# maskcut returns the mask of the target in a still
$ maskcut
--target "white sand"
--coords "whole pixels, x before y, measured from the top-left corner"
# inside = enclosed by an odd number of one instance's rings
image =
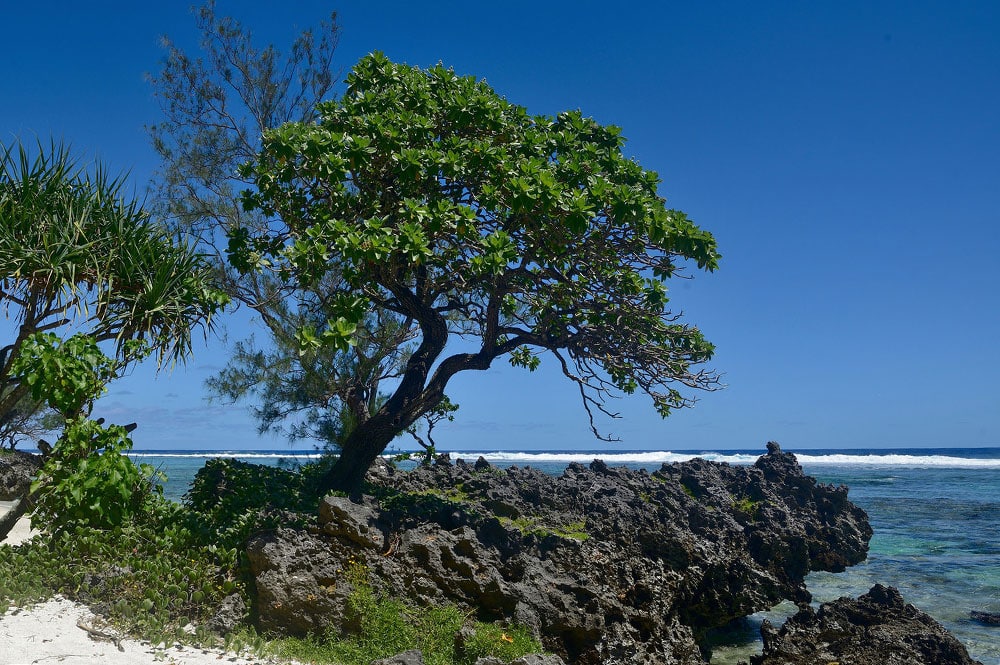
[[[32,529],[29,518],[22,518],[16,523],[14,527],[3,542],[4,544],[16,545],[21,543],[38,533],[37,530]],[[0,501],[0,515],[4,514],[11,508],[11,502]]]
[[[6,614],[0,615],[0,665],[44,665],[57,663],[61,665],[89,665],[93,663],[104,665],[242,665],[278,662],[272,659],[259,659],[252,657],[242,657],[220,651],[177,646],[162,649],[137,640],[123,639],[117,644],[111,640],[96,638],[78,625],[82,624],[103,633],[113,633],[108,629],[102,629],[100,622],[87,607],[63,598],[56,598],[28,608],[11,608]],[[28,519],[22,519],[3,544],[17,544],[37,533],[32,531]],[[10,506],[0,503],[0,515]]]
[[[7,614],[0,616],[0,661],[8,665],[31,665],[53,663],[65,665],[89,665],[96,662],[106,665],[247,665],[254,663],[275,662],[269,659],[248,658],[218,651],[176,646],[160,649],[149,644],[129,639],[120,640],[120,647],[110,640],[96,639],[77,624],[81,623],[93,627],[94,616],[86,607],[62,598],[56,598],[28,609],[11,609]]]

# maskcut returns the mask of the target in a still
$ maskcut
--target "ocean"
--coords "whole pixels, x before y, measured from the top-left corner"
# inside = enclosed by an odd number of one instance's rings
[[[1000,665],[1000,626],[987,626],[969,619],[970,610],[1000,612],[1000,448],[946,449],[793,450],[806,472],[824,483],[848,485],[850,499],[867,511],[874,531],[868,560],[839,574],[813,573],[806,580],[816,603],[863,594],[876,582],[898,587],[907,601],[934,617],[964,643],[972,656],[987,665]],[[525,452],[470,451],[450,452],[452,458],[473,461],[481,455],[497,466],[526,465],[557,475],[572,461],[586,463],[597,457],[610,464],[653,470],[664,464],[699,457],[732,464],[752,464],[759,455],[752,451],[607,451]],[[315,458],[315,454],[290,451],[136,451],[132,456],[161,470],[169,476],[163,488],[167,497],[180,500],[197,470],[211,457],[236,457],[245,461],[271,465],[300,463]],[[729,665],[759,650],[759,626],[764,617],[779,625],[796,608],[788,602],[768,612],[758,614],[718,634],[712,665]]]

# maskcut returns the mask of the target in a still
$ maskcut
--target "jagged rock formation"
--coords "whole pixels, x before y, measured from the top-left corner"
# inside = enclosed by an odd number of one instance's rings
[[[10,501],[20,498],[26,494],[31,484],[42,465],[42,458],[38,455],[16,450],[8,451],[0,451],[0,501]]]
[[[897,589],[876,584],[869,592],[857,599],[843,598],[822,605],[818,611],[808,607],[802,609],[778,630],[766,623],[760,628],[764,643],[763,655],[751,658],[752,665],[813,665],[817,663],[876,663],[883,665],[983,665],[978,661],[971,659],[966,649],[938,623],[928,615],[905,603]]]
[[[283,528],[257,536],[248,545],[249,562],[256,581],[256,615],[262,629],[298,634],[329,629],[351,630],[349,568],[363,566],[376,588],[421,603],[453,603],[487,620],[509,620],[532,628],[546,648],[572,663],[704,663],[699,641],[705,631],[786,600],[809,601],[803,578],[811,570],[837,571],[864,560],[872,533],[865,513],[847,500],[847,488],[823,485],[804,475],[794,457],[769,443],[768,452],[749,468],[698,460],[665,466],[652,473],[610,467],[597,460],[588,467],[573,463],[559,478],[528,468],[496,469],[481,459],[474,465],[444,461],[406,473],[381,465],[368,475],[374,495],[359,505],[335,496],[324,499],[316,528],[308,532]]]

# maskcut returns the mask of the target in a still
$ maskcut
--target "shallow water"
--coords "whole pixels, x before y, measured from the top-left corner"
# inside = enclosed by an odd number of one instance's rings
[[[877,583],[898,587],[906,601],[937,619],[968,648],[970,655],[988,665],[1000,665],[1000,627],[984,625],[969,619],[970,610],[1000,611],[1000,470],[971,468],[955,469],[936,467],[921,468],[812,466],[807,463],[804,470],[825,482],[849,485],[849,498],[868,512],[874,533],[867,561],[842,573],[811,573],[806,580],[816,604],[845,596],[859,597]],[[718,651],[712,665],[729,665],[760,650],[756,637],[762,615],[754,615],[742,639],[755,639],[753,644],[737,643]]]

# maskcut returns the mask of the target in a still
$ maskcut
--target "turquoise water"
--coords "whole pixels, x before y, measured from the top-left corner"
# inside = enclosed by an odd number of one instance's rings
[[[868,512],[874,531],[868,561],[839,574],[817,573],[807,579],[817,601],[826,601],[844,595],[859,595],[878,582],[898,587],[908,602],[932,615],[962,641],[974,656],[988,665],[1000,664],[1000,627],[985,626],[969,619],[970,610],[1000,611],[1000,470],[985,468],[910,468],[878,467],[862,471],[847,466],[812,470],[805,468],[822,480],[846,484],[851,488],[850,498]]]
[[[846,595],[859,596],[877,582],[898,587],[907,601],[936,618],[966,645],[971,655],[987,665],[1000,665],[1000,627],[985,626],[969,620],[969,610],[1000,611],[1000,448],[981,449],[805,451],[797,455],[806,472],[824,482],[850,486],[850,499],[867,511],[875,532],[868,560],[840,574],[814,573],[806,581],[818,603]],[[497,466],[528,465],[558,475],[570,461],[587,462],[597,456],[611,463],[655,470],[664,462],[682,461],[695,456],[737,464],[751,464],[758,455],[744,451],[672,452],[585,451],[576,453],[476,452],[451,453],[472,461],[481,454]],[[194,451],[183,453],[140,453],[135,456],[162,469],[169,477],[164,494],[178,500],[208,456],[234,456],[256,463],[275,464],[306,460],[313,456],[278,451],[253,453],[212,453]],[[713,663],[726,664],[759,649],[756,635],[764,615],[777,622],[794,607],[784,606],[775,613],[755,615],[729,636],[733,644],[719,649]]]

